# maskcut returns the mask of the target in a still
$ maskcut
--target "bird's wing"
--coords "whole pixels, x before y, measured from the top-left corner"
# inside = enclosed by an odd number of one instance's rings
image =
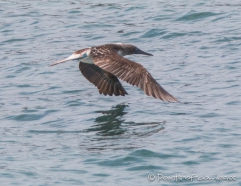
[[[153,96],[155,98],[165,101],[178,101],[175,97],[170,94],[161,86],[160,86],[157,82],[145,68],[141,65],[137,63],[120,56],[117,54],[113,55],[103,55],[99,57],[94,55],[93,60],[94,64],[98,66],[108,72],[127,82],[140,88],[149,96]]]
[[[118,95],[125,96],[126,93],[127,95],[127,92],[119,81],[117,77],[106,71],[93,64],[89,64],[81,62],[79,64],[79,68],[84,77],[91,83],[92,83],[99,89],[99,93],[102,94],[107,95],[107,94],[111,96],[114,94],[116,96],[120,96]]]

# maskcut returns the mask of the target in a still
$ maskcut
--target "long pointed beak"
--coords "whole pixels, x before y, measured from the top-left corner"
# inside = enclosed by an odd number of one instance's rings
[[[48,66],[46,67],[50,67],[61,63],[67,62],[67,61],[81,58],[81,55],[79,54],[73,54],[67,58],[66,59],[55,62]]]
[[[145,52],[141,50],[139,50],[134,54],[141,54],[150,56],[154,56],[152,54]]]

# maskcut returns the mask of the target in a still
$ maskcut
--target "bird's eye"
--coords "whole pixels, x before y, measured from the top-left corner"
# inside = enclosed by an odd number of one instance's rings
[[[87,54],[85,52],[82,56],[82,58],[88,57],[87,56]]]

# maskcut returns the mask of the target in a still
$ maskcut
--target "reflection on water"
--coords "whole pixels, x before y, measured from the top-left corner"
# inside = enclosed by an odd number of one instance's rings
[[[100,113],[103,115],[98,117],[97,117],[94,122],[98,124],[93,125],[91,128],[86,130],[88,132],[94,131],[98,132],[95,134],[105,136],[110,136],[119,135],[124,133],[126,129],[124,129],[121,125],[125,120],[121,118],[128,112],[124,112],[124,109],[129,106],[128,105],[122,104],[113,106],[111,110],[103,111],[96,111],[96,113]]]
[[[118,136],[118,138],[123,137],[129,137],[129,135],[134,136],[132,135],[139,136],[148,136],[153,133],[155,133],[159,131],[164,129],[163,124],[164,122],[156,122],[138,123],[131,121],[133,122],[126,122],[123,118],[124,114],[125,115],[129,113],[123,110],[129,105],[125,104],[119,104],[115,106],[113,106],[110,110],[100,111],[96,111],[96,113],[100,113],[103,115],[98,117],[97,117],[94,122],[97,123],[90,128],[85,130],[85,132],[96,132],[96,135],[101,136]]]
[[[94,133],[94,138],[98,137],[98,140],[106,139],[127,138],[139,137],[142,136],[142,137],[149,136],[160,131],[164,129],[163,125],[166,121],[154,122],[150,122],[138,123],[131,121],[125,121],[124,116],[129,113],[126,111],[124,111],[126,107],[130,107],[126,104],[119,104],[115,106],[114,106],[109,110],[99,111],[95,111],[95,113],[101,113],[102,115],[96,118],[95,117],[94,124],[90,128],[83,130],[40,130],[32,129],[27,131],[31,133],[42,134],[54,133],[58,134],[77,133],[87,133],[85,134],[92,132]],[[55,122],[57,121],[52,121]],[[50,123],[49,121],[48,124]]]
[[[93,125],[88,129],[84,130],[85,134],[86,133],[94,132],[96,134],[87,137],[84,141],[80,146],[81,146],[89,151],[110,150],[130,149],[137,148],[142,148],[142,142],[139,143],[136,141],[142,141],[144,137],[152,135],[164,129],[163,124],[166,122],[155,122],[137,123],[132,121],[130,122],[125,121],[124,116],[128,114],[128,112],[124,110],[129,106],[126,104],[119,104],[114,106],[109,110],[101,111],[95,111],[103,115],[96,118]],[[137,143],[133,143],[131,139],[134,139]]]

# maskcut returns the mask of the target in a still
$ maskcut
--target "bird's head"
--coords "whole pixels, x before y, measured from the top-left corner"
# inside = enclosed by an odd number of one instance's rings
[[[152,54],[145,52],[141,50],[137,47],[133,45],[129,44],[125,44],[120,43],[116,44],[120,47],[120,51],[118,51],[118,54],[123,56],[126,55],[137,54],[141,54],[150,56],[154,56]]]
[[[83,50],[79,50],[75,52],[70,56],[67,58],[66,59],[55,62],[48,66],[48,67],[56,65],[62,63],[72,60],[83,59],[87,57],[87,55],[88,57],[90,53],[90,49],[81,49]]]

